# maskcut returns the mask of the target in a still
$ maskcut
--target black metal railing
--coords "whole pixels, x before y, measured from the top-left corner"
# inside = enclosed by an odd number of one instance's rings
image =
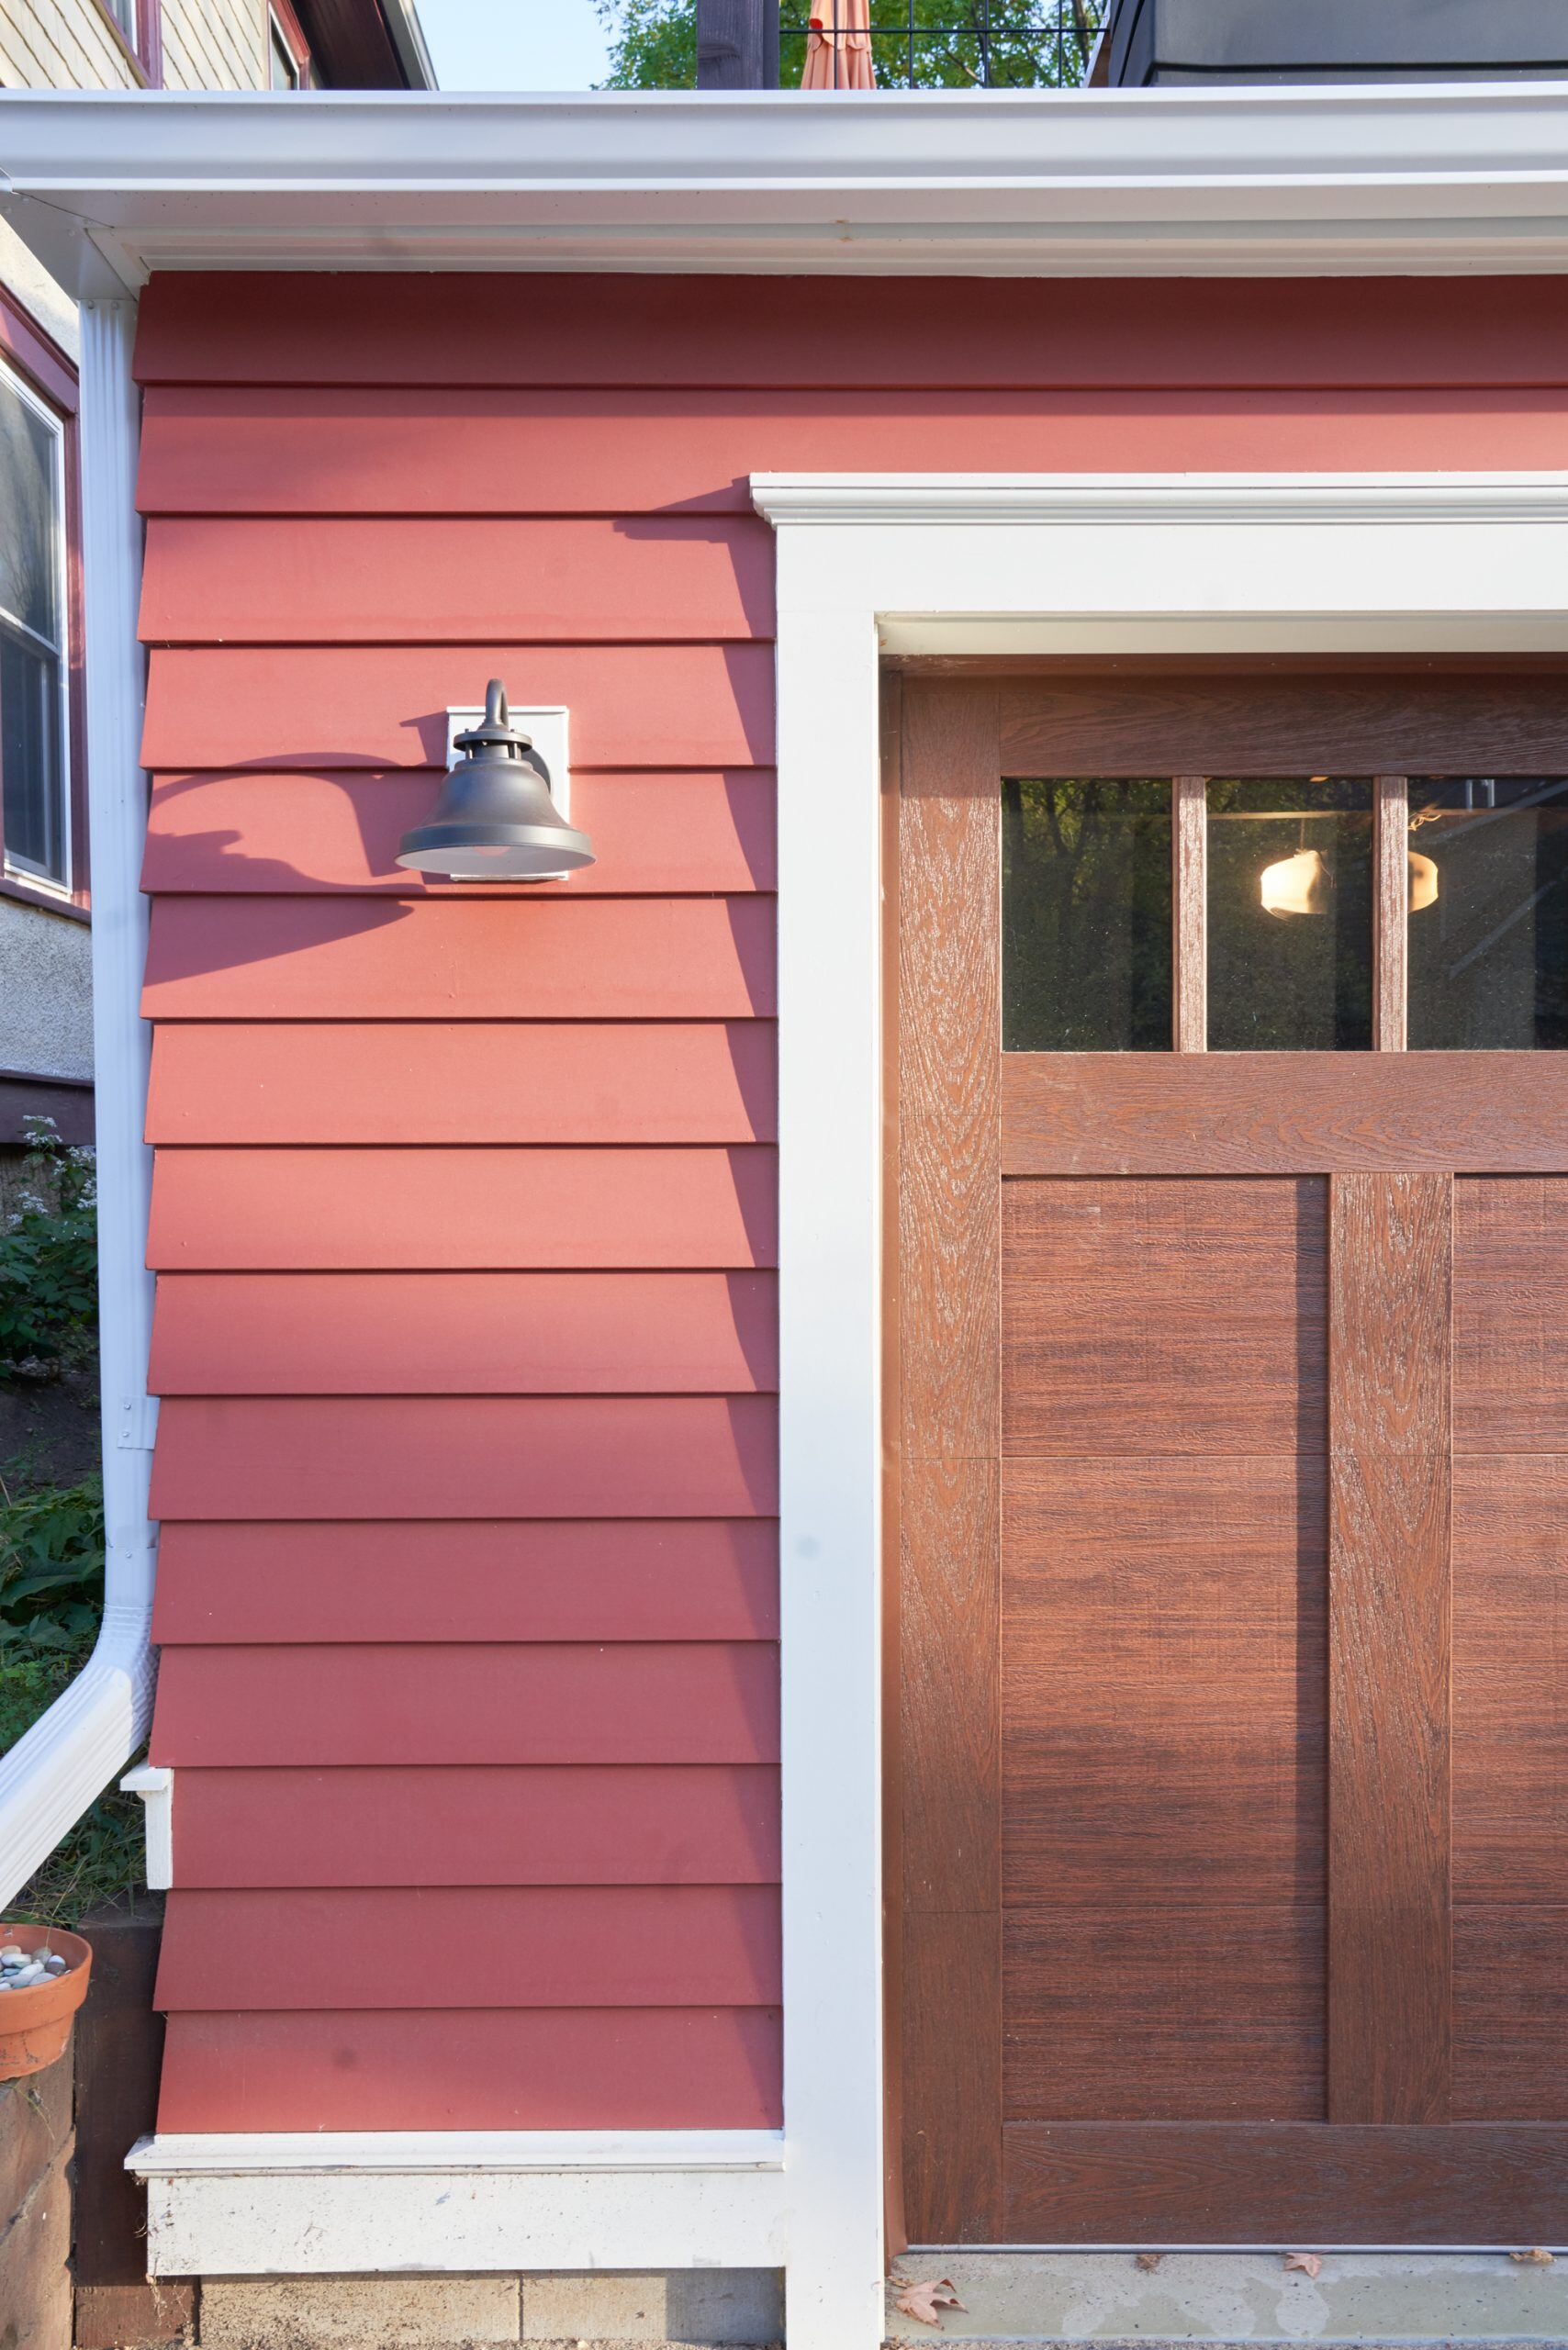
[[[898,89],[1076,87],[1084,81],[1109,0],[869,0],[869,43],[879,87]],[[781,0],[779,14],[779,81],[786,87],[800,85],[814,17],[826,28],[835,21],[830,0]],[[849,60],[842,40],[826,44],[836,79],[847,79]]]

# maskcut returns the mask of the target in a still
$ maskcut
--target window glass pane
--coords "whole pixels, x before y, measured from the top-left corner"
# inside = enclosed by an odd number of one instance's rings
[[[1297,779],[1215,779],[1208,784],[1208,1043],[1211,1050],[1369,1049],[1372,1043],[1372,795],[1370,778],[1316,778]]]
[[[1004,780],[1002,787],[1002,1041],[1006,1050],[1169,1050],[1172,1042],[1171,788],[1168,780]]]
[[[66,879],[66,851],[59,722],[59,661],[8,628],[0,628],[0,820],[6,863],[62,882]]]
[[[1409,779],[1410,850],[1435,867],[1436,897],[1428,896],[1432,876],[1417,868],[1409,923],[1409,1045],[1417,1049],[1562,1047],[1568,1045],[1568,778],[1509,777]]]
[[[271,85],[274,90],[298,87],[300,77],[292,51],[284,39],[274,20],[271,24]]]
[[[0,609],[56,645],[59,642],[58,520],[57,515],[56,433],[45,419],[0,375]]]

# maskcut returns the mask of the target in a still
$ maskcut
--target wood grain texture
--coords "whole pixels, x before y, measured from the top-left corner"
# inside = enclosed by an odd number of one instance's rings
[[[297,515],[314,480],[330,477],[335,512],[400,515],[752,513],[747,476],[755,470],[941,471],[960,445],[976,471],[1037,470],[1043,445],[1058,470],[1157,472],[1554,469],[1568,464],[1568,424],[1551,389],[1322,389],[1305,401],[1294,389],[1148,393],[1108,387],[1092,395],[1007,389],[857,390],[836,384],[814,390],[603,389],[583,383],[565,391],[448,386],[158,385],[148,387],[143,406],[138,500],[143,513]]]
[[[402,834],[424,820],[440,785],[437,771],[417,768],[292,774],[196,771],[154,778],[142,885],[152,895],[360,894],[472,901],[489,889],[517,904],[517,886],[437,882],[396,866]],[[770,890],[776,882],[772,772],[742,768],[724,772],[590,772],[572,777],[571,817],[593,839],[597,862],[565,881],[529,884],[529,903],[563,897]]]
[[[1002,688],[1001,697],[1002,758],[1007,773],[1030,776],[1202,772],[1206,775],[1554,772],[1568,716],[1568,675],[1496,677],[1414,664],[1375,674],[1342,669],[1306,675],[1264,669],[1226,674],[1177,668],[1155,675],[1042,681]]]
[[[770,1643],[490,1643],[420,1648],[417,1646],[181,1648],[170,1651],[160,1682],[152,1738],[153,1759],[183,1769],[354,1764],[771,1763],[778,1761],[778,1659]]]
[[[154,2003],[165,2010],[290,2010],[330,2007],[352,1979],[359,2009],[418,2009],[429,1996],[432,1934],[464,1949],[442,2004],[467,2009],[770,2006],[779,1999],[779,1896],[767,1886],[446,1887],[436,1892],[382,1888],[176,1890],[168,1902]]]
[[[1324,2112],[1324,1921],[1321,1908],[1279,1908],[1257,1897],[1230,1908],[1211,1900],[1196,1905],[1174,1841],[1163,1882],[1151,1876],[1148,1906],[1103,1909],[1064,1906],[1047,1896],[1009,1906],[1004,1926],[1004,2113],[1006,2121],[1318,2121]]]
[[[1543,1180],[1523,1177],[1456,1185],[1454,1279],[1455,1451],[1500,1458],[1568,1453],[1568,1349],[1562,1339],[1568,1314],[1568,1179],[1559,1172]],[[1539,1110],[1540,1078],[1559,1056],[1542,1053],[1529,1057],[1528,1100]],[[1568,1169],[1568,1151],[1558,1164]]]
[[[901,796],[900,958],[901,1218],[902,1443],[906,1459],[995,1457],[1000,1416],[999,1331],[998,1061],[1000,1040],[1000,789],[993,699],[963,688],[913,687],[905,691]]]
[[[1456,1904],[1551,1904],[1560,1900],[1568,1879],[1568,1456],[1457,1458],[1453,1481],[1453,1870]]]
[[[778,1776],[771,1764],[457,1766],[379,1765],[180,1770],[174,1797],[181,1884],[185,1887],[549,1885],[716,1885],[777,1883],[779,1872]]]
[[[987,2241],[999,2222],[1001,2115],[999,1589],[1000,1244],[997,1087],[1000,1033],[1000,787],[993,701],[967,688],[923,686],[903,692],[899,811],[899,1396],[901,1421],[902,1837],[904,1924],[902,2031],[906,2223],[913,2237]]]
[[[408,1023],[313,1024],[307,1058],[296,1029],[286,1024],[199,1024],[160,1026],[154,1039],[147,1129],[153,1143],[274,1144],[686,1144],[771,1141],[776,1134],[775,1035],[771,1023]]]
[[[770,527],[759,517],[645,517],[632,525],[603,519],[515,520],[498,532],[493,516],[445,515],[437,518],[295,515],[283,529],[267,519],[157,517],[147,526],[140,632],[151,643],[406,643],[700,639],[738,640],[772,635],[774,547]]]
[[[1422,2246],[1442,2242],[1528,2244],[1557,2241],[1568,2187],[1568,2129],[1518,2124],[1508,2127],[1285,2123],[1124,2124],[1015,2123],[1006,2129],[1008,2241],[1145,2246],[1242,2243]]]
[[[760,896],[527,901],[359,902],[324,896],[182,896],[154,906],[141,1009],[154,1020],[681,1020],[771,1015],[775,1006],[772,901]]]
[[[420,1148],[279,1150],[165,1148],[155,1161],[148,1261],[159,1270],[434,1270],[594,1268],[767,1267],[777,1263],[777,1162],[770,1147]]]
[[[1173,1900],[1234,1913],[1250,1902],[1271,1914],[1324,1903],[1324,1777],[1326,1495],[1322,1460],[1308,1453],[1250,1459],[1218,1450],[1198,1456],[1008,1460],[1004,1474],[1002,1618],[1004,1897],[1010,1907],[1048,1897],[1063,1913],[1130,1911]]]
[[[995,1909],[946,1911],[930,1908],[905,1917],[902,1944],[902,2042],[904,2087],[901,2144],[902,2211],[911,2241],[952,2244],[997,2242],[1002,2236],[1002,2002],[1000,1919]]]
[[[1452,1181],[1426,1173],[1337,1175],[1330,1203],[1329,1953],[1329,2116],[1335,2122],[1444,2122],[1450,2111],[1451,2011],[1450,1518]]]
[[[353,1397],[169,1398],[162,1406],[153,1478],[153,1516],[161,1519],[286,1520],[539,1517],[775,1516],[777,1510],[777,1411],[769,1396],[724,1397]]]
[[[1559,1879],[1556,1903],[1456,1906],[1454,1916],[1453,2118],[1460,2122],[1568,2121],[1568,1911]]]
[[[1003,1186],[1003,1449],[1010,1456],[1200,1454],[1217,1449],[1257,1456],[1322,1444],[1324,1397],[1326,1197],[1322,1181],[1194,1180],[1189,1181],[1008,1181]]]
[[[141,765],[161,771],[241,766],[252,769],[443,767],[449,706],[472,707],[501,655],[498,639],[487,630],[471,647],[362,647],[348,658],[332,647],[157,649],[151,657]],[[773,764],[773,652],[770,644],[533,645],[513,639],[503,663],[516,681],[527,671],[529,705],[566,705],[574,713],[571,750],[573,767],[728,768]]]
[[[166,1273],[159,1282],[149,1376],[151,1392],[164,1395],[715,1394],[773,1391],[778,1385],[777,1277],[771,1273],[679,1271],[546,1272]]]
[[[170,2018],[157,2124],[162,2132],[494,2129],[774,2128],[780,2122],[780,2025],[777,2009],[469,2009],[421,2005],[411,2010],[180,2014]]]
[[[1007,1054],[1001,1071],[1003,1175],[1250,1175],[1412,1169],[1470,1173],[1556,1171],[1568,1163],[1568,1054],[1457,1051],[1444,1054],[1268,1053],[1182,1056]]]
[[[162,1531],[153,1633],[160,1645],[200,1645],[381,1642],[771,1639],[778,1634],[778,1532],[770,1519],[621,1519],[264,1524],[172,1522]]]
[[[1206,780],[1204,775],[1178,775],[1173,781],[1173,946],[1174,950],[1173,1045],[1177,1052],[1198,1053],[1207,1048],[1207,835]]]
[[[1373,1046],[1382,1052],[1404,1052],[1407,1043],[1409,853],[1407,779],[1403,776],[1374,777],[1373,856]]]
[[[139,322],[135,371],[144,384],[633,386],[646,398],[677,387],[925,389],[1288,387],[1535,386],[1568,384],[1568,298],[1552,277],[1534,279],[1528,303],[1509,275],[1467,278],[1463,366],[1456,364],[1451,299],[1439,278],[1151,280],[1133,306],[1116,283],[1080,278],[1046,298],[1022,299],[1014,282],[967,275],[924,281],[916,290],[902,279],[545,274],[527,308],[495,305],[486,274],[166,272],[155,276]]]

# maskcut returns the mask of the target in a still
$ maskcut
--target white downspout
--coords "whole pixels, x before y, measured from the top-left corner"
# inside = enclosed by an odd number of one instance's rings
[[[145,667],[137,637],[142,533],[134,501],[140,409],[130,367],[137,306],[130,299],[87,302],[82,306],[81,448],[87,758],[92,922],[103,1465],[106,1536],[106,1604],[99,1639],[83,1672],[0,1762],[0,1907],[2,1910],[146,1739],[156,1674],[150,1639],[157,1532],[147,1516],[154,1411],[146,1391],[153,1284],[145,1266],[152,1157],[143,1139],[151,1049],[139,1008],[146,949],[147,907],[139,886],[146,825],[146,781],[139,765]]]

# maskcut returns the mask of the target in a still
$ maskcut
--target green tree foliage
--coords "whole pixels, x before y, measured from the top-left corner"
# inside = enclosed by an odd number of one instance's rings
[[[0,1232],[0,1381],[58,1377],[91,1356],[96,1335],[95,1189],[91,1155],[62,1145],[50,1120],[28,1121],[28,1155],[24,1169],[29,1188]]]
[[[610,39],[611,73],[601,87],[613,90],[669,90],[695,88],[697,77],[695,0],[594,0]]]
[[[1102,0],[868,0],[875,62],[882,86],[930,88],[1077,86],[1083,80],[1103,8]],[[612,72],[604,87],[614,89],[691,89],[696,84],[695,0],[595,0],[611,39]],[[780,0],[781,81],[788,87],[800,84],[813,0]]]

